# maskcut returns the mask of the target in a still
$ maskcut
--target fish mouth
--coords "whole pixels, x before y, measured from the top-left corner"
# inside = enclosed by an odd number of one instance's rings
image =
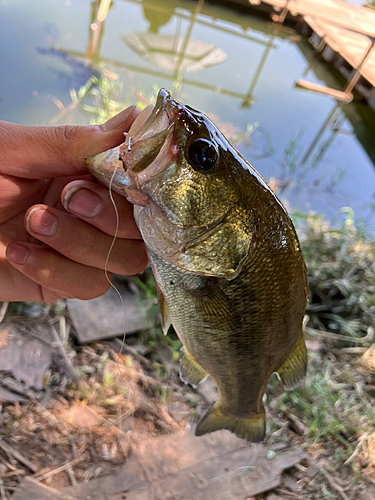
[[[170,104],[173,100],[169,92],[165,89],[161,89],[158,94],[156,102],[152,112],[146,121],[136,133],[132,136],[128,135],[124,143],[120,148],[121,158],[124,164],[125,171],[129,169],[135,172],[140,172],[148,167],[155,159],[160,151],[162,145],[170,134],[175,116]]]
[[[133,135],[128,134],[124,143],[113,151],[96,156],[88,165],[89,171],[106,185],[110,185],[114,190],[127,197],[130,202],[137,205],[145,206],[149,200],[148,194],[144,191],[146,184],[156,177],[170,166],[179,152],[179,148],[174,139],[174,127],[177,115],[183,106],[175,101],[167,90],[163,88],[159,91],[155,105],[150,115],[140,129]],[[135,121],[135,125],[142,112]]]

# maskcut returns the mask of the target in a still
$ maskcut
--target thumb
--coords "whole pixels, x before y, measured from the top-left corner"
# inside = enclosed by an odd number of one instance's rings
[[[32,127],[0,121],[0,173],[31,179],[50,178],[87,173],[85,158],[102,152],[119,145],[124,141],[123,133],[128,131],[139,112],[134,104],[101,125],[87,126]]]

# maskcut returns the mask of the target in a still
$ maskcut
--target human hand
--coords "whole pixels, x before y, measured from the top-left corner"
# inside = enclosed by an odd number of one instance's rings
[[[131,106],[101,126],[77,127],[27,127],[0,121],[0,301],[53,301],[60,298],[71,298],[90,299],[105,293],[109,286],[103,270],[116,227],[115,211],[109,197],[108,189],[96,183],[94,178],[87,173],[85,158],[117,146],[124,141],[123,132],[127,131],[140,111]],[[133,218],[133,207],[124,197],[113,193],[120,220],[119,233],[108,262],[108,271],[129,275],[141,272],[148,263],[142,239]]]

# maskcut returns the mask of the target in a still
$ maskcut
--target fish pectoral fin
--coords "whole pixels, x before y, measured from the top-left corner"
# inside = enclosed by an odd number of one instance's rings
[[[188,290],[193,298],[196,310],[200,317],[206,322],[221,330],[226,329],[233,331],[240,325],[243,319],[230,300],[224,291],[216,284],[214,280],[207,280],[203,287],[195,290]]]
[[[223,412],[219,400],[206,414],[198,424],[195,433],[197,436],[223,429],[226,429],[232,432],[238,437],[253,442],[259,442],[263,440],[265,436],[265,415],[264,411],[258,414],[254,414],[247,418],[242,418]]]
[[[169,312],[165,299],[164,295],[159,286],[157,284],[157,296],[159,305],[160,319],[162,328],[164,335],[167,335],[169,329],[171,325],[171,321]]]
[[[285,389],[289,390],[293,389],[304,376],[305,376],[307,367],[307,352],[302,332],[292,351],[287,358],[278,369],[277,372],[278,377],[280,378]]]
[[[195,388],[196,386],[208,376],[208,374],[190,354],[187,350],[183,349],[182,351],[182,355],[180,359],[180,363],[179,372],[181,380],[185,383],[189,384]]]

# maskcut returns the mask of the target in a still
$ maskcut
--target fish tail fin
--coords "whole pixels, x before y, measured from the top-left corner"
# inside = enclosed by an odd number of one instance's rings
[[[293,389],[304,376],[305,376],[307,367],[307,352],[302,333],[301,334],[288,357],[278,369],[277,374],[281,380],[284,388],[288,390]]]
[[[255,414],[247,418],[236,417],[222,411],[219,400],[206,414],[198,424],[195,433],[198,436],[221,429],[226,429],[234,433],[238,437],[253,442],[259,442],[263,440],[265,436],[265,414],[264,409],[260,414]]]

